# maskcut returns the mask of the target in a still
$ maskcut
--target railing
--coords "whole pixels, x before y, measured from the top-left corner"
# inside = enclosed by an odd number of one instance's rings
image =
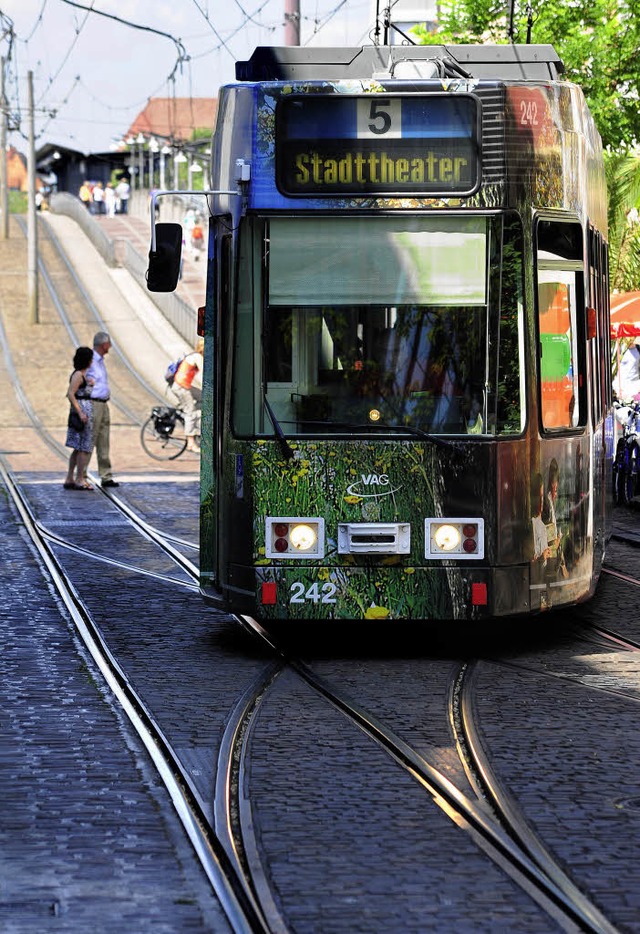
[[[95,219],[79,199],[65,192],[59,192],[51,194],[50,205],[52,212],[66,215],[72,218],[78,224],[105,261],[108,266],[113,267],[118,265],[115,254],[115,248],[113,243],[106,235]]]
[[[147,295],[155,304],[167,320],[183,338],[190,347],[193,343],[197,325],[197,312],[174,292],[166,293],[148,292],[146,288],[146,281],[147,259],[142,257],[126,240],[122,265],[127,269],[135,280],[144,288]]]
[[[116,242],[108,237],[96,219],[78,199],[68,193],[62,192],[52,194],[50,205],[52,212],[66,215],[76,221],[109,267],[123,266],[131,275],[155,304],[167,320],[188,344],[192,345],[197,323],[197,315],[194,309],[175,293],[152,293],[147,291],[146,284],[147,256],[143,256],[126,240],[119,241],[116,249]],[[132,213],[148,221],[148,192],[134,192],[129,207]],[[167,212],[175,212],[177,220],[181,221],[186,210],[185,202],[175,197],[175,204],[167,205]]]

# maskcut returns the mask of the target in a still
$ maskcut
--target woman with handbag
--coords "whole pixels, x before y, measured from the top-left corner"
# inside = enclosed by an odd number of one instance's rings
[[[93,409],[90,398],[92,379],[86,379],[86,373],[93,359],[93,350],[88,347],[79,347],[74,354],[73,363],[74,370],[70,378],[67,396],[71,407],[69,411],[66,444],[72,450],[69,460],[67,475],[63,485],[66,490],[92,490],[93,488],[84,477],[84,472],[90,458],[93,446],[92,431]]]

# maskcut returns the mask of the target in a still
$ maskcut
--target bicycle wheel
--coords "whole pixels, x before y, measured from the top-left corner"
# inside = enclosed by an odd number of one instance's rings
[[[629,504],[636,494],[638,483],[638,472],[640,468],[640,450],[637,443],[633,442],[627,446],[627,454],[626,473],[624,489],[624,500],[625,504]]]
[[[141,431],[141,442],[144,450],[152,458],[158,460],[172,460],[180,456],[186,448],[187,442],[184,425],[184,419],[181,413],[177,411],[174,425],[172,429],[159,430],[156,426],[157,418],[151,415],[143,425]]]
[[[622,437],[618,442],[613,467],[613,486],[614,500],[616,505],[624,505],[624,491],[626,483],[626,445],[625,441]]]

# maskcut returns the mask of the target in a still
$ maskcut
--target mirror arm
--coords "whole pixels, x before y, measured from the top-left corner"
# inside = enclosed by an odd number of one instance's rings
[[[216,195],[231,195],[240,196],[240,191],[222,190],[163,190],[152,192],[150,196],[151,245],[151,252],[156,252],[156,225],[155,212],[157,200],[161,197],[169,195],[201,195],[205,196]]]

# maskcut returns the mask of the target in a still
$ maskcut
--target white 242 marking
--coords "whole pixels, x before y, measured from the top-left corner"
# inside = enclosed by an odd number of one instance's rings
[[[305,584],[299,581],[292,583],[290,588],[291,594],[290,603],[294,604],[299,604],[308,601],[325,604],[336,603],[335,594],[337,590],[337,586],[329,582],[322,585],[322,587],[317,583],[312,584],[305,592]]]

